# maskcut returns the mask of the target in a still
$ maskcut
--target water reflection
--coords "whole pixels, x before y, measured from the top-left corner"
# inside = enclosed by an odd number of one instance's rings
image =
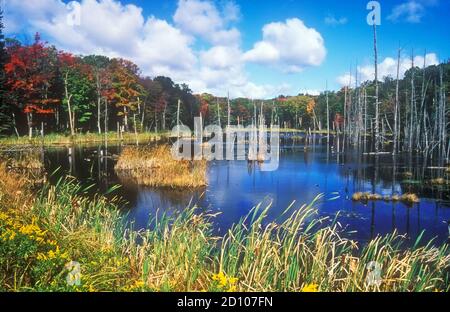
[[[326,198],[340,197],[332,201],[324,200],[318,206],[321,215],[333,218],[339,214],[339,220],[348,230],[357,232],[349,235],[361,241],[366,241],[380,234],[390,233],[395,230],[414,239],[424,230],[426,239],[438,236],[439,241],[447,240],[448,234],[446,220],[450,220],[449,191],[443,186],[436,187],[424,182],[437,177],[446,176],[444,168],[420,157],[381,155],[376,157],[357,150],[347,148],[345,153],[342,152],[343,144],[336,141],[328,145],[325,140],[314,137],[282,144],[279,170],[272,172],[264,172],[256,165],[250,165],[245,161],[212,161],[208,168],[208,178],[209,184],[205,189],[194,191],[178,191],[167,189],[155,189],[139,186],[128,180],[117,178],[113,168],[122,146],[74,147],[68,148],[48,149],[45,153],[46,166],[49,173],[61,166],[61,172],[75,176],[86,184],[96,183],[98,190],[104,192],[114,184],[122,184],[119,194],[129,202],[125,209],[137,229],[146,227],[150,218],[159,210],[168,211],[183,209],[190,204],[198,204],[202,209],[223,212],[217,217],[215,231],[219,234],[226,230],[259,203],[265,205],[272,204],[268,219],[276,218],[294,201],[294,208],[311,201],[320,193],[324,193]],[[352,193],[359,191],[368,191],[383,195],[402,194],[408,192],[416,192],[422,199],[419,204],[409,205],[401,203],[381,202],[358,203],[351,200]]]

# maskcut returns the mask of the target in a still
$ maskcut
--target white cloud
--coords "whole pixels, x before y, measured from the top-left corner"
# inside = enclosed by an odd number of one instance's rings
[[[319,96],[322,92],[322,91],[314,89],[301,89],[299,93],[300,94],[314,96]]]
[[[353,75],[349,73],[346,73],[342,75],[337,77],[336,81],[337,81],[339,85],[344,86],[349,86],[353,80],[354,82],[355,80],[355,79]]]
[[[228,23],[236,20],[239,18],[240,10],[238,6],[232,2],[228,2],[221,13],[213,2],[204,0],[179,0],[177,9],[173,17],[175,23],[179,28],[188,33],[195,36],[199,36],[211,43],[225,45],[236,44],[240,39],[240,32],[235,28],[228,28]]]
[[[231,1],[227,1],[224,6],[223,9],[223,16],[225,21],[228,22],[234,22],[239,20],[241,16],[240,7],[235,3]]]
[[[263,27],[263,40],[256,43],[252,49],[244,54],[244,60],[257,63],[278,67],[284,71],[293,73],[302,71],[305,67],[312,66],[317,66],[321,64],[325,58],[326,52],[323,39],[320,33],[313,28],[308,28],[302,21],[297,18],[293,18],[282,22],[277,22],[268,24]]]
[[[120,57],[128,59],[138,64],[144,75],[154,76],[161,75],[169,76],[178,83],[187,83],[195,93],[210,92],[222,96],[227,94],[228,90],[232,96],[244,96],[258,98],[268,98],[286,92],[290,87],[285,84],[277,86],[256,84],[250,81],[245,69],[245,63],[240,46],[240,32],[230,24],[240,19],[239,7],[230,1],[224,2],[220,9],[211,1],[201,0],[180,0],[178,8],[174,16],[175,24],[152,16],[144,17],[142,8],[135,5],[125,5],[117,0],[83,0],[66,3],[60,0],[35,0],[31,1],[9,0],[5,9],[8,35],[28,33],[32,34],[37,31],[42,33],[42,37],[58,47],[76,54],[101,54],[111,57]],[[80,8],[80,23],[74,26],[67,22],[67,17],[74,4]],[[201,50],[195,50],[195,41],[201,38],[209,42],[210,46]]]
[[[378,75],[380,80],[388,76],[395,79],[397,76],[397,58],[387,57],[378,65]],[[425,59],[425,66],[437,65],[439,62],[437,55],[434,53],[429,53],[424,56],[414,56],[414,65],[418,67],[423,67]],[[358,81],[370,81],[374,80],[375,72],[374,65],[367,65],[358,67]],[[410,69],[412,64],[410,57],[402,57],[400,60],[400,69],[399,74],[401,80],[406,72],[406,71]],[[345,73],[337,78],[337,82],[342,86],[346,86],[350,84],[355,82],[355,76],[349,73]]]
[[[413,0],[401,4],[394,7],[391,13],[388,17],[389,20],[396,21],[404,17],[406,21],[412,23],[419,23],[424,15],[425,9],[423,5]]]
[[[395,22],[403,20],[409,23],[420,23],[425,15],[427,7],[436,5],[438,2],[438,0],[409,0],[407,1],[395,6],[392,10],[391,14],[387,18],[387,19]]]
[[[326,25],[335,26],[343,25],[347,24],[348,20],[346,17],[337,18],[333,16],[329,15],[331,16],[327,16],[324,21]]]
[[[202,64],[209,67],[213,69],[221,69],[228,68],[240,63],[239,59],[240,59],[242,51],[236,47],[219,46],[215,46],[210,49],[206,51],[201,52],[201,56]]]

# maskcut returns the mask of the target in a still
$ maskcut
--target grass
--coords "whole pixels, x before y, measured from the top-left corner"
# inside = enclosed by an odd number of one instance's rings
[[[381,200],[389,202],[390,201],[397,202],[399,201],[407,203],[418,203],[420,202],[420,198],[415,194],[411,193],[406,193],[401,195],[383,196],[382,195],[364,192],[358,192],[353,194],[352,199],[354,201],[362,202],[375,201],[381,201]]]
[[[13,169],[22,170],[22,169],[29,170],[44,170],[44,164],[42,160],[42,153],[31,150],[16,154],[16,157],[9,157],[3,161],[5,162],[7,166]]]
[[[28,136],[0,138],[0,146],[29,145],[68,145],[76,143],[78,144],[97,143],[105,141],[105,135],[96,133],[81,133],[83,134],[78,134],[72,137],[70,135],[58,134],[49,134],[42,137],[35,137],[30,140]],[[116,132],[107,132],[107,140],[110,142],[116,142],[120,141],[129,142],[136,142],[136,140],[141,143],[155,140],[159,140],[168,135],[165,133],[158,134],[149,132],[138,133],[137,138],[134,133],[123,133],[121,139]]]
[[[444,185],[449,184],[449,181],[444,179],[445,178],[435,178],[437,179],[432,179],[428,182],[432,185],[436,185],[436,186],[440,185]]]
[[[257,206],[222,237],[216,237],[211,233],[215,216],[192,207],[174,215],[160,213],[151,220],[151,230],[135,232],[129,230],[124,217],[119,211],[120,199],[108,200],[101,196],[87,198],[85,191],[75,180],[68,178],[52,186],[47,184],[37,195],[28,191],[26,179],[6,171],[5,167],[0,165],[0,291],[258,291],[449,291],[450,254],[447,244],[436,248],[432,242],[420,244],[420,237],[412,248],[404,249],[402,237],[395,234],[377,238],[362,246],[344,237],[338,222],[318,217],[315,206],[320,197],[310,204],[299,207],[290,206],[281,216],[284,221],[266,222],[270,207]],[[76,260],[81,266],[81,285],[69,286],[66,282],[67,271],[65,263]],[[381,284],[372,285],[365,283],[369,274],[368,265],[373,261],[379,264],[381,271]],[[15,195],[20,187],[23,196]]]
[[[166,145],[159,145],[155,147],[143,147],[139,148],[133,147],[129,147],[125,148],[119,157],[115,169],[119,176],[123,178],[130,178],[141,185],[157,187],[184,188],[196,188],[206,186],[207,182],[206,174],[207,166],[206,160],[197,161],[177,160],[173,158],[170,147]]]
[[[16,153],[12,156],[4,155],[0,155],[0,162],[1,166],[6,167],[10,171],[14,172],[22,177],[27,179],[29,185],[33,185],[36,187],[46,181],[46,175],[45,168],[44,164],[42,160],[42,153],[38,151],[29,150]]]

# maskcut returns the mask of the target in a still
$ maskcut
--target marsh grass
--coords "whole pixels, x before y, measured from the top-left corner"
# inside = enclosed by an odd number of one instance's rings
[[[437,179],[433,179],[429,180],[429,183],[432,185],[436,186],[440,186],[449,184],[449,180],[447,180],[443,178],[435,178]]]
[[[7,164],[7,166],[13,169],[21,169],[36,170],[40,170],[44,169],[44,164],[42,160],[42,153],[38,152],[30,150],[31,151],[27,151],[19,153],[13,157],[8,157],[2,161]]]
[[[108,200],[102,196],[88,197],[86,188],[81,187],[73,178],[66,178],[53,185],[46,185],[36,196],[28,193],[25,180],[19,180],[25,196],[18,197],[9,195],[17,189],[17,176],[6,172],[4,165],[0,170],[1,181],[0,198],[0,289],[6,291],[385,291],[449,291],[450,256],[447,244],[437,247],[420,239],[410,248],[405,248],[403,238],[395,233],[384,237],[378,237],[362,246],[346,238],[338,221],[318,217],[316,206],[320,200],[320,196],[310,204],[299,207],[292,205],[274,223],[266,220],[271,207],[257,206],[222,237],[216,237],[211,233],[215,216],[191,206],[176,214],[157,213],[150,221],[149,229],[136,232],[125,222],[126,218],[119,210],[120,200],[116,198]],[[68,260],[81,263],[81,286],[68,286],[65,281],[66,271],[63,266]],[[367,284],[368,264],[374,260],[381,268],[381,284],[373,286]]]
[[[125,148],[119,157],[115,169],[120,178],[132,178],[137,184],[156,187],[185,188],[196,188],[206,186],[207,182],[206,174],[207,166],[206,160],[197,161],[177,160],[173,158],[169,145],[160,145],[153,147],[143,147],[139,148],[133,147],[129,147]]]
[[[91,133],[81,133],[71,137],[70,135],[58,134],[49,134],[42,137],[34,137],[30,140],[28,136],[18,137],[12,137],[0,138],[0,146],[27,145],[37,146],[42,145],[65,145],[78,144],[99,143],[105,141],[105,134]],[[119,142],[119,141],[135,143],[137,141],[141,143],[152,141],[158,141],[169,135],[166,133],[156,133],[148,132],[138,133],[137,136],[133,133],[123,133],[121,137],[115,132],[108,132],[106,135],[108,142]]]
[[[352,194],[352,200],[354,201],[361,202],[376,201],[397,202],[402,202],[410,204],[416,203],[420,203],[420,199],[416,194],[410,193],[406,193],[401,195],[383,196],[378,194],[359,192]]]

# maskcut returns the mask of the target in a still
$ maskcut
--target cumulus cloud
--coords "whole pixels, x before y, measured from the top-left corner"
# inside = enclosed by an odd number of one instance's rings
[[[132,4],[124,4],[117,0],[83,0],[67,2],[60,0],[36,0],[30,1],[8,0],[5,10],[6,31],[9,35],[41,32],[43,37],[59,48],[78,54],[101,54],[111,57],[120,57],[129,59],[139,65],[144,75],[153,76],[163,75],[171,77],[176,82],[189,84],[194,93],[209,92],[224,96],[229,91],[232,96],[244,96],[258,98],[265,98],[288,92],[290,88],[288,84],[275,85],[258,85],[251,81],[246,72],[246,61],[241,47],[239,30],[232,25],[240,19],[240,8],[232,1],[224,1],[218,4],[208,0],[179,0],[172,22],[152,16],[144,16],[142,8]],[[318,62],[314,57],[300,63],[295,57],[290,63],[290,55],[299,50],[297,46],[291,53],[282,53],[280,58],[275,61],[286,66],[303,66]],[[285,35],[281,34],[279,40],[271,40],[273,33],[269,28],[268,38],[275,48],[280,49],[289,39],[289,29],[284,29]],[[79,23],[68,23],[68,16],[74,13],[78,13]],[[208,44],[199,51],[195,42],[202,39]],[[302,31],[310,36],[316,32],[303,26]],[[306,46],[311,45],[308,38],[302,42]]]
[[[203,0],[179,0],[178,7],[173,17],[175,24],[186,32],[195,36],[199,36],[204,39],[214,44],[237,44],[240,39],[240,33],[236,28],[228,27],[229,22],[235,21],[239,18],[240,10],[238,6],[232,2],[228,2],[224,7],[223,12],[219,12],[218,8],[212,2]]]
[[[355,81],[355,79],[353,75],[349,73],[344,73],[346,74],[341,75],[336,78],[337,83],[341,86],[347,86],[351,85],[351,82],[354,81]]]
[[[299,18],[294,18],[281,22],[277,22],[268,24],[263,27],[263,40],[256,43],[252,49],[244,54],[245,61],[275,66],[286,72],[294,73],[302,71],[305,67],[312,66],[317,66],[321,64],[325,58],[326,52],[323,39],[320,33],[313,28],[308,28]]]
[[[380,80],[386,77],[397,78],[397,58],[387,57],[378,65],[378,74]],[[439,64],[439,59],[435,53],[430,53],[423,56],[414,56],[414,66],[422,67],[425,60],[425,65],[428,66],[435,65]],[[375,72],[374,65],[364,65],[366,66],[361,66],[357,69],[359,81],[369,81],[374,80]],[[400,58],[400,79],[402,79],[407,71],[411,68],[412,64],[411,58],[405,57]],[[336,78],[338,83],[342,86],[347,86],[355,82],[355,75],[348,73],[346,73]]]
[[[190,47],[191,39],[180,31],[163,20],[152,17],[145,19],[142,14],[142,9],[134,5],[123,5],[119,2],[111,0],[98,1],[94,0],[84,0],[80,3],[74,2],[66,4],[59,0],[39,0],[31,1],[9,0],[6,12],[10,19],[21,20],[26,15],[28,23],[27,28],[44,33],[46,37],[50,37],[55,44],[62,49],[68,50],[74,53],[85,54],[97,53],[113,57],[121,57],[128,58],[142,65],[144,71],[150,71],[153,64],[173,69],[185,68],[189,64],[195,63],[195,57]],[[79,24],[71,25],[67,20],[73,3],[77,3],[79,18]]]

